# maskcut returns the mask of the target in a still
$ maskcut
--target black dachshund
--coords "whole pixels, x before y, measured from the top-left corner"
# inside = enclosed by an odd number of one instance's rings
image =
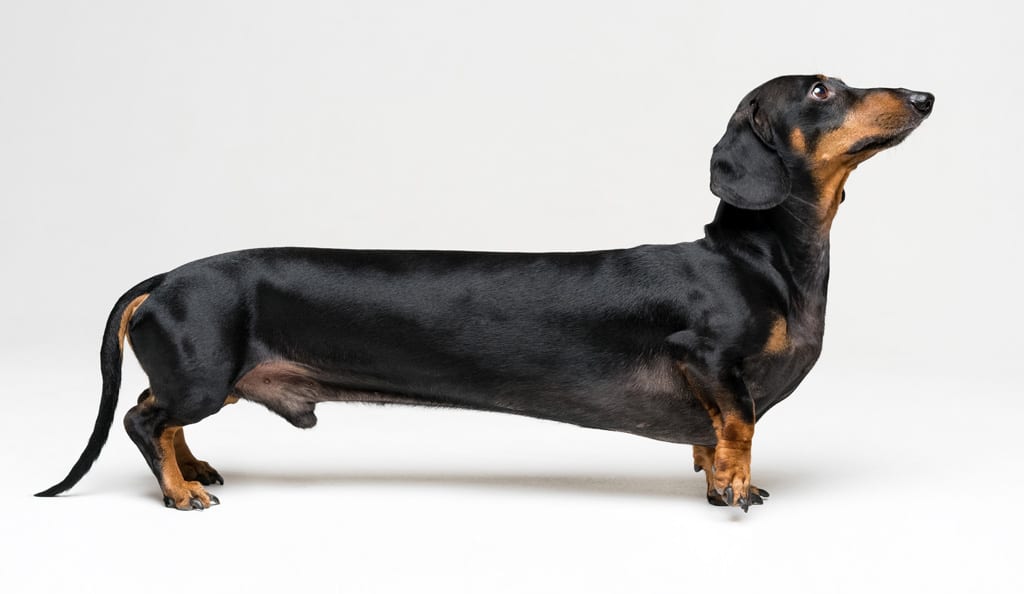
[[[829,268],[829,231],[850,173],[859,163],[906,138],[931,112],[933,95],[901,89],[857,89],[825,76],[785,76],[765,83],[743,99],[711,157],[711,191],[722,200],[704,238],[696,242],[581,253],[505,253],[341,250],[294,248],[244,250],[200,260],[141,282],[118,299],[107,322],[101,349],[102,399],[94,431],[83,454],[63,481],[37,495],[52,496],[71,488],[90,468],[110,431],[119,391],[123,339],[127,335],[151,385],[125,417],[125,426],[160,483],[166,505],[181,509],[203,509],[219,502],[201,486],[224,481],[212,467],[191,455],[182,430],[240,398],[261,403],[299,428],[313,427],[315,405],[325,400],[446,406],[512,413],[694,445],[695,468],[706,472],[708,502],[747,508],[769,495],[750,483],[750,453],[755,421],[795,389],[820,356]]]

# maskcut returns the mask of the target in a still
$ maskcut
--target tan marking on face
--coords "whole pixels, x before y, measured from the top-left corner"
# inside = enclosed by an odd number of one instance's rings
[[[780,315],[773,323],[767,340],[762,351],[767,354],[776,354],[784,351],[789,347],[789,342],[787,332],[787,320]]]
[[[801,129],[795,127],[790,135],[790,145],[793,151],[802,154],[806,154],[806,141]]]
[[[119,349],[123,352],[124,339],[127,332],[129,322],[131,318],[140,305],[148,298],[149,294],[147,293],[135,298],[128,304],[121,318],[118,331],[118,337]]]
[[[816,161],[825,165],[850,156],[845,153],[859,141],[868,137],[891,134],[904,129],[910,121],[908,109],[903,100],[887,91],[876,91],[859,101],[854,108],[850,110],[840,127],[824,135],[817,144],[814,156]]]
[[[862,99],[851,109],[840,127],[823,135],[819,140],[811,157],[812,173],[819,191],[819,211],[823,227],[827,231],[838,209],[846,179],[855,167],[881,150],[870,150],[851,155],[847,152],[859,142],[868,138],[893,135],[905,130],[912,120],[909,109],[904,100],[889,91],[874,91]]]

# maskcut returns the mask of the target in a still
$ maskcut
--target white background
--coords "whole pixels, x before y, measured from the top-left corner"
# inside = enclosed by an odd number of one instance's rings
[[[0,571],[6,591],[170,591],[209,587],[220,591],[469,592],[881,591],[1020,592],[1021,391],[1014,375],[1021,361],[1020,263],[1022,42],[1008,4],[978,1],[969,4],[776,2],[757,4],[546,2],[4,2],[0,7],[0,375],[0,462],[2,466]],[[204,255],[247,247],[282,245],[509,250],[580,250],[695,240],[717,204],[707,189],[709,155],[737,101],[754,86],[779,74],[821,72],[842,77],[853,86],[901,86],[936,93],[935,113],[907,142],[865,164],[853,175],[832,234],[832,279],[824,356],[807,382],[758,426],[752,472],[773,498],[749,514],[707,506],[687,447],[528,419],[470,412],[321,405],[317,429],[300,432],[255,405],[241,403],[187,431],[195,451],[220,469],[228,484],[212,488],[224,504],[201,514],[163,510],[157,484],[117,421],[95,469],[63,499],[30,497],[64,476],[90,432],[99,396],[98,345],[104,321],[117,296],[137,281]],[[146,383],[134,360],[128,356],[118,420]]]

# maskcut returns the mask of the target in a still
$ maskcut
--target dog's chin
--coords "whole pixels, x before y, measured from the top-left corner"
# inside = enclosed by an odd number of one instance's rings
[[[875,153],[896,146],[908,137],[915,127],[911,127],[890,135],[878,135],[865,138],[854,144],[846,153],[852,155]]]

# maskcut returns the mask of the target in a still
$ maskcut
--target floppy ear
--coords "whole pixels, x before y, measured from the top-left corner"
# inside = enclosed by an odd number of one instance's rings
[[[741,209],[760,210],[771,208],[783,202],[789,195],[791,183],[787,168],[771,143],[772,139],[771,129],[763,114],[759,113],[756,98],[747,98],[739,107],[730,122],[724,135],[714,148],[711,161],[711,192],[726,202]]]

